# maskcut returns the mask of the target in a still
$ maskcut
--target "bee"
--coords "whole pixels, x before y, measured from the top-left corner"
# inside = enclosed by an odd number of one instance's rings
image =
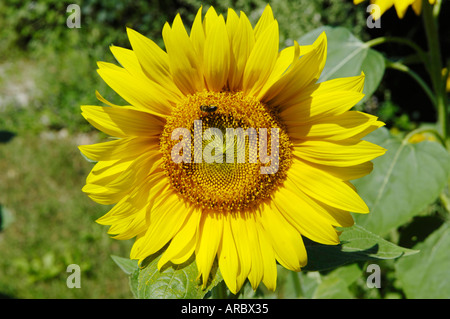
[[[211,113],[215,112],[217,110],[217,106],[215,105],[201,105],[200,108],[201,111]]]

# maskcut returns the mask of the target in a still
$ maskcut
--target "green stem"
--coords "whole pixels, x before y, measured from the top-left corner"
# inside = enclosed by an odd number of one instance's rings
[[[433,105],[437,105],[436,103],[436,99],[435,95],[428,85],[427,84],[417,73],[412,70],[407,66],[399,62],[394,62],[387,60],[385,60],[386,67],[404,72],[411,76],[422,88],[425,92],[429,98]]]
[[[386,43],[394,43],[403,44],[408,46],[414,50],[418,55],[421,60],[425,65],[425,67],[428,67],[428,61],[426,53],[415,43],[412,41],[406,38],[396,37],[380,37],[371,40],[365,43],[368,47],[372,47],[378,45]]]
[[[423,1],[423,16],[426,35],[427,36],[429,55],[429,70],[434,93],[436,97],[436,104],[438,115],[438,120],[439,130],[444,140],[446,141],[447,147],[450,151],[450,138],[449,123],[446,94],[445,89],[445,82],[442,76],[442,63],[438,33],[437,14],[439,13],[440,3],[437,4],[438,8],[431,6],[428,1]]]
[[[428,46],[430,62],[430,74],[436,98],[438,114],[438,125],[448,151],[450,152],[450,120],[446,88],[446,84],[448,73],[443,76],[442,71],[443,67],[439,41],[438,24],[439,13],[441,8],[442,0],[437,0],[434,6],[430,5],[428,1],[423,1],[423,16],[426,34],[428,42]],[[441,193],[440,198],[444,207],[450,212],[450,199],[445,188]],[[447,189],[450,187],[450,177],[448,180]]]
[[[300,275],[296,272],[292,271],[290,272],[291,274],[292,280],[293,282],[294,290],[296,298],[300,298],[302,295],[302,291],[299,276]]]
[[[450,214],[450,197],[447,195],[446,190],[445,188],[441,193],[440,195],[440,199],[442,204],[446,209]]]

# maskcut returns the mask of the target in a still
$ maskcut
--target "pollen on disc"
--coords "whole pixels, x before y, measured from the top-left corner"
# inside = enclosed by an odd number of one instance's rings
[[[278,186],[282,185],[292,161],[292,146],[285,129],[277,118],[276,114],[258,100],[239,92],[211,92],[205,91],[184,97],[184,101],[175,107],[167,121],[160,139],[160,149],[163,155],[163,168],[168,177],[173,188],[186,199],[203,208],[226,212],[236,212],[254,208],[263,200],[269,198]],[[190,132],[191,147],[186,149],[191,151],[190,160],[177,163],[172,159],[172,149],[180,140],[172,140],[172,132],[178,128],[183,128]],[[266,129],[267,154],[271,152],[272,133],[271,129],[277,129],[278,137],[276,148],[278,155],[277,163],[262,163],[260,156],[260,128]],[[260,173],[265,166],[269,173],[264,174]]]

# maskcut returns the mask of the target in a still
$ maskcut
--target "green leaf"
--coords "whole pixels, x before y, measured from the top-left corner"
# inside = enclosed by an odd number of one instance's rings
[[[353,298],[353,294],[349,291],[349,286],[353,283],[359,278],[360,278],[363,272],[357,264],[351,264],[337,269],[324,276],[322,276],[319,284],[316,288],[311,298],[318,299],[348,299]]]
[[[128,275],[130,275],[138,268],[138,264],[137,260],[133,260],[126,258],[113,255],[111,255],[111,257],[116,264]]]
[[[308,271],[320,271],[335,268],[347,264],[359,261],[365,261],[385,259],[393,259],[417,253],[417,251],[400,247],[390,242],[389,242],[358,225],[347,228],[343,228],[340,237],[341,244],[337,245],[323,245],[305,240],[305,244],[308,256],[308,263],[303,270]]]
[[[202,289],[201,283],[197,281],[198,273],[197,266],[193,257],[187,262],[180,265],[176,265],[169,263],[160,270],[158,270],[157,265],[161,255],[156,256],[152,255],[143,261],[141,266],[133,272],[130,277],[130,283],[134,296],[139,299],[199,299],[204,298],[206,294],[220,282],[223,280],[216,263],[213,266],[210,277],[205,289]]]
[[[321,33],[325,31],[327,38],[327,60],[319,81],[320,82],[337,78],[360,75],[362,70],[365,74],[365,81],[364,92],[366,95],[363,101],[372,95],[378,87],[383,77],[385,69],[384,57],[378,52],[370,48],[363,42],[357,38],[347,29],[343,27],[337,27],[323,26],[312,31],[301,37],[298,41],[300,45],[312,44]]]
[[[441,191],[445,187],[450,171],[450,155],[438,142],[426,141],[413,144],[406,141],[402,141],[390,135],[389,131],[383,127],[368,135],[367,140],[386,148],[387,152],[382,156],[373,160],[374,168],[370,174],[353,182],[359,193],[370,209],[370,213],[366,215],[355,214],[355,219],[358,224],[375,233],[383,236],[393,229],[403,225],[437,199]]]
[[[450,278],[449,274],[450,264],[450,256],[449,252],[450,242],[450,224],[444,223],[438,230],[434,232],[423,242],[418,244],[414,248],[420,249],[420,253],[416,255],[397,262],[395,266],[397,277],[407,297],[417,299],[450,299]]]
[[[289,299],[303,298],[310,299],[339,299],[354,298],[348,287],[363,275],[363,271],[358,264],[354,263],[353,264],[345,265],[325,274],[315,271],[308,272],[304,271],[296,273],[280,267],[278,270],[279,274],[279,286],[280,286],[278,298]],[[286,272],[288,273],[286,277]]]

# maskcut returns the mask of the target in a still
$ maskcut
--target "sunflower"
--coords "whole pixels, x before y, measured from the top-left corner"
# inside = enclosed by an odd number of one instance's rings
[[[403,18],[410,4],[416,15],[420,15],[422,8],[422,2],[427,0],[370,0],[371,4],[375,4],[379,6],[380,10],[373,13],[374,19],[378,20],[383,14],[385,12],[393,6],[395,7],[397,14],[400,19],[404,19]],[[361,3],[366,0],[353,0],[354,4],[356,5]],[[434,4],[436,0],[428,0],[430,4]]]
[[[268,5],[254,28],[245,14],[229,9],[226,19],[211,6],[203,18],[200,7],[189,34],[178,14],[171,25],[165,24],[162,33],[166,51],[136,31],[126,29],[133,50],[111,46],[111,51],[121,65],[99,62],[98,72],[105,82],[131,105],[116,106],[97,93],[98,99],[109,106],[82,106],[82,115],[96,128],[115,138],[110,141],[78,147],[84,155],[97,162],[88,176],[83,191],[96,202],[115,206],[96,222],[110,226],[108,233],[121,240],[136,238],[129,257],[141,261],[165,248],[158,263],[159,269],[167,263],[180,264],[195,256],[200,280],[206,285],[213,264],[216,260],[224,280],[231,292],[237,293],[247,278],[255,290],[262,281],[268,289],[275,290],[278,263],[290,270],[299,271],[308,263],[302,236],[322,244],[336,245],[340,242],[336,227],[349,227],[354,223],[350,212],[368,213],[368,208],[349,181],[364,176],[372,170],[371,160],[383,154],[385,149],[360,139],[383,124],[375,116],[350,110],[363,96],[364,74],[317,83],[326,60],[327,44],[326,34],[322,33],[312,45],[301,46],[297,43],[280,51],[278,25]],[[222,138],[231,129],[236,134]]]

